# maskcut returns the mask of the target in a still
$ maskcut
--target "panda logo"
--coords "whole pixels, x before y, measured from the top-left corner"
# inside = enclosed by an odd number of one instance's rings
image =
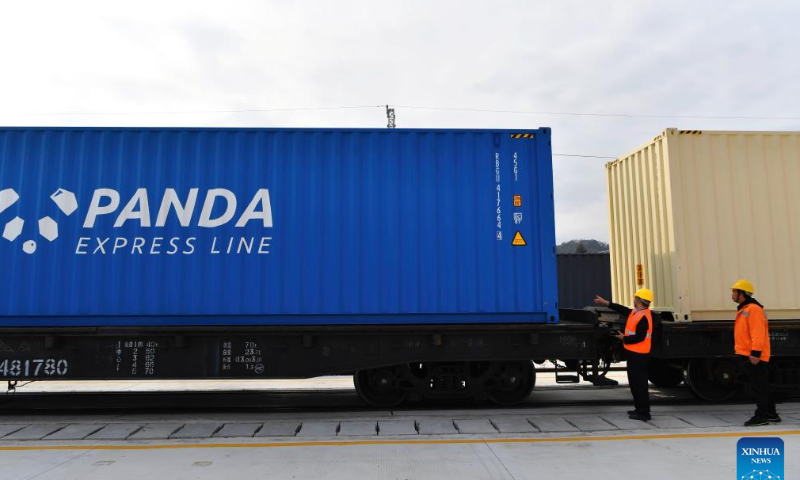
[[[77,200],[73,192],[60,188],[49,197],[63,213],[68,216],[72,214],[78,207]],[[44,216],[38,220],[38,231],[40,236],[51,242],[55,240],[58,236],[58,226],[55,220],[49,216]],[[25,222],[21,217],[17,216],[4,224],[2,237],[7,241],[12,242],[16,240],[22,233]],[[19,196],[14,189],[9,188],[0,191],[0,214],[13,205],[19,200]],[[30,239],[23,242],[22,247],[23,252],[30,254],[36,253],[37,243],[35,239]]]

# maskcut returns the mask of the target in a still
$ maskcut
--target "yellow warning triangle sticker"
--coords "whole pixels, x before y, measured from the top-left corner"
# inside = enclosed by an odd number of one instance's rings
[[[520,233],[520,231],[517,231],[512,241],[512,245],[515,246],[527,246],[527,243]]]

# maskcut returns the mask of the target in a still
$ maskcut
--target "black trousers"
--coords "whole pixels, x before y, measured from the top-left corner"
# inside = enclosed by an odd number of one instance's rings
[[[743,370],[747,373],[750,383],[750,387],[756,399],[756,405],[755,416],[761,417],[765,417],[772,414],[776,414],[776,404],[769,385],[769,363],[762,361],[755,365],[751,364],[748,358],[742,362]]]
[[[648,367],[650,359],[650,354],[642,354],[626,351],[627,355],[627,373],[630,389],[634,400],[635,410],[639,413],[650,414],[650,403],[648,385]]]

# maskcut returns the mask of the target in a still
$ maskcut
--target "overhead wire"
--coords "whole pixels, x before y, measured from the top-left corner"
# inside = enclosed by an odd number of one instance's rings
[[[800,116],[757,116],[691,115],[674,115],[652,114],[554,111],[491,109],[394,104],[388,104],[393,107],[420,110],[484,113],[524,115],[543,115],[612,118],[687,119],[753,120],[795,121],[800,120]],[[356,105],[307,107],[263,108],[243,109],[152,111],[70,112],[0,112],[0,115],[39,116],[128,115],[171,115],[216,114],[262,113],[279,112],[339,110],[348,109],[369,109],[376,108],[383,109],[388,105]]]
[[[555,111],[538,111],[449,107],[395,104],[390,104],[395,108],[402,108],[418,110],[462,112],[526,115],[541,115],[616,118],[682,119],[715,119],[738,120],[762,120],[793,121],[800,120],[800,117],[790,116],[779,117],[773,116],[727,116],[705,115],[666,115],[644,114]],[[106,112],[32,112],[0,112],[0,116],[5,115],[32,116],[69,116],[164,115],[222,114],[259,113],[303,111],[348,110],[358,109],[387,108],[386,104],[380,105],[356,105],[334,106],[243,109],[150,111]],[[610,156],[558,153],[553,153],[554,156],[581,158],[614,159]]]
[[[411,105],[393,105],[397,108],[402,108],[426,110],[451,111],[464,112],[489,113],[515,114],[524,115],[545,115],[568,116],[606,117],[629,118],[673,119],[713,119],[756,120],[768,120],[793,121],[800,120],[800,116],[786,116],[782,117],[770,116],[726,116],[704,115],[672,115],[616,113],[578,112],[507,110],[442,107],[435,107]]]
[[[575,154],[555,153],[551,154],[554,156],[573,157],[586,158],[609,159],[614,159],[617,157],[605,156],[591,155]]]
[[[0,112],[0,115],[35,116],[72,116],[107,115],[111,116],[124,115],[181,115],[204,114],[226,114],[249,113],[260,113],[292,111],[308,111],[331,110],[376,108],[384,108],[384,105],[363,105],[359,106],[308,107],[275,108],[263,109],[240,109],[218,110],[187,110],[165,111],[138,111],[116,112]]]

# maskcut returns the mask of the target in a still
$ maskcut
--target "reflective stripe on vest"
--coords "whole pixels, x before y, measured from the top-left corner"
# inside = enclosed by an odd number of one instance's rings
[[[643,309],[638,311],[632,311],[629,316],[625,328],[625,336],[634,336],[636,333],[636,328],[638,324],[642,319],[646,319],[648,323],[648,329],[645,339],[641,342],[633,344],[623,344],[624,348],[632,352],[644,354],[650,353],[651,349],[651,341],[653,328],[652,317],[652,312],[648,309]]]
[[[636,333],[637,332],[626,330],[625,329],[625,334],[628,336],[634,336]],[[646,338],[651,338],[651,334],[649,333],[647,333],[646,336]]]

